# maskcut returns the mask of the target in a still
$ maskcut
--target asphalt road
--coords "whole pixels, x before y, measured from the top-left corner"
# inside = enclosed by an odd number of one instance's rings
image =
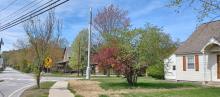
[[[0,80],[5,80],[2,82],[0,82],[0,97],[19,97],[25,89],[26,89],[36,84],[35,80],[33,76],[34,75],[22,73],[18,71],[8,67],[1,73],[0,74]],[[71,80],[76,78],[55,77],[42,77],[42,78],[41,82],[46,81],[54,81],[67,80]]]

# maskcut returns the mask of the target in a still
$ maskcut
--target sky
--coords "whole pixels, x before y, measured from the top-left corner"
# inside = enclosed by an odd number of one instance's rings
[[[179,39],[181,41],[185,41],[192,33],[195,30],[199,23],[197,20],[196,15],[194,11],[188,8],[180,10],[180,13],[177,13],[174,8],[167,7],[168,1],[170,0],[71,0],[66,3],[60,6],[55,9],[57,18],[59,18],[63,22],[62,36],[68,40],[69,44],[71,44],[76,36],[77,36],[78,32],[84,28],[88,28],[89,18],[89,8],[92,8],[94,17],[97,11],[102,9],[103,7],[108,5],[113,4],[126,11],[128,11],[128,16],[131,22],[132,28],[137,28],[144,27],[148,23],[158,26],[162,28],[164,32],[170,34],[173,40]],[[1,50],[6,51],[16,49],[15,44],[18,39],[26,39],[26,35],[23,29],[22,24],[16,26],[1,32],[0,37],[2,37],[4,41],[4,44]],[[6,9],[2,11],[1,10],[5,8],[9,4],[15,0],[1,0],[0,6],[0,25],[16,17],[16,15],[12,17],[3,18],[14,12],[25,5],[33,0],[17,0]],[[36,2],[40,2],[43,4],[49,0],[35,0]],[[41,18],[45,18],[45,15],[42,15]]]

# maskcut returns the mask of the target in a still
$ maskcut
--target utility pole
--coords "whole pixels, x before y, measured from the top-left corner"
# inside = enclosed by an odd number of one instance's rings
[[[91,41],[91,33],[92,19],[92,8],[90,8],[90,20],[89,25],[88,38],[88,60],[86,74],[86,79],[90,79],[90,55]]]
[[[3,63],[2,50],[1,52],[2,45],[4,45],[3,39],[1,37],[0,42],[0,70],[4,70],[5,67]]]
[[[2,50],[1,52],[2,45],[4,45],[3,39],[1,37],[0,42],[0,58],[2,58]]]

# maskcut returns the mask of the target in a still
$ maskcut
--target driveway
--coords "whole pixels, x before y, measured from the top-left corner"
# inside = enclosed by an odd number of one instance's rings
[[[36,82],[33,76],[34,75],[22,73],[18,71],[8,67],[1,73],[0,74],[0,80],[5,80],[2,82],[0,82],[0,97],[19,97],[24,90],[36,84]],[[42,82],[45,81],[57,81],[68,80],[72,80],[76,78],[55,77],[42,77]]]

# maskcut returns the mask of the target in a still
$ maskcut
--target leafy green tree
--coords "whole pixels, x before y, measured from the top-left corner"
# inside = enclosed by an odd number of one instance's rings
[[[158,78],[162,78],[163,76],[163,60],[166,58],[175,51],[176,47],[176,42],[173,42],[169,34],[164,33],[161,28],[157,27],[158,26],[147,25],[145,29],[139,29],[140,35],[138,46],[139,60],[140,64],[144,64],[148,66],[149,69],[151,69],[151,65],[153,69],[148,71],[149,74],[157,74],[153,72],[160,72]],[[155,75],[151,75],[153,76]],[[155,77],[157,77],[156,75]],[[155,69],[156,68],[158,69]]]
[[[86,29],[82,29],[84,30],[81,30],[73,42],[71,48],[72,46],[72,53],[70,61],[71,66],[73,69],[77,69],[78,73],[78,77],[79,76],[79,72],[80,70],[83,77],[83,75],[84,69],[86,65],[87,61],[87,50],[88,46],[87,48],[88,40],[88,30]]]
[[[143,30],[142,28],[138,29],[129,29],[130,22],[127,16],[127,12],[116,7],[111,5],[104,8],[98,12],[94,19],[94,28],[98,31],[100,35],[103,39],[101,43],[94,54],[97,63],[101,63],[103,67],[107,67],[114,66],[113,70],[120,72],[127,80],[130,85],[135,85],[137,82],[138,74],[144,69],[148,66],[158,66],[158,71],[152,71],[155,72],[163,73],[163,69],[161,70],[162,63],[164,58],[165,58],[175,50],[175,44],[172,40],[169,35],[164,33],[161,29],[155,26],[148,25]]]

